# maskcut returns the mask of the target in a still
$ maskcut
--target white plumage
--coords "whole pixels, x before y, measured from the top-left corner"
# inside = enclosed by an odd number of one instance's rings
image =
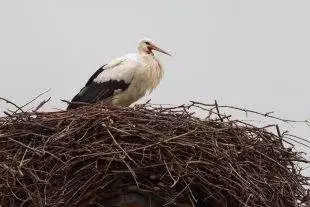
[[[123,106],[128,106],[135,102],[142,97],[148,92],[151,92],[159,83],[163,75],[163,69],[161,64],[152,51],[156,50],[165,54],[171,55],[158,47],[149,39],[145,38],[140,40],[138,46],[138,53],[132,53],[116,59],[103,66],[96,71],[81,90],[72,100],[68,107],[68,109],[78,108],[80,102],[85,103],[93,103],[103,101],[108,104]]]

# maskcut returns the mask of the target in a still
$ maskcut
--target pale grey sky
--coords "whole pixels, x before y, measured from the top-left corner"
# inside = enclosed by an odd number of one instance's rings
[[[51,88],[49,94],[53,99],[45,106],[45,110],[66,107],[59,99],[70,99],[85,83],[90,75],[100,66],[112,59],[129,52],[135,52],[138,39],[149,36],[164,49],[172,53],[173,57],[160,56],[165,68],[165,76],[161,84],[150,96],[152,103],[179,104],[194,100],[212,102],[216,99],[221,103],[254,109],[263,112],[274,111],[281,117],[292,119],[303,119],[310,118],[310,97],[309,93],[310,61],[310,1],[306,0],[202,0],[198,1],[174,0],[158,0],[154,1],[140,0],[109,1],[99,0],[14,0],[8,1],[0,0],[0,95],[22,104],[46,89]],[[291,132],[310,139],[310,127],[299,125],[287,126]],[[0,103],[0,110],[6,109],[7,105]]]

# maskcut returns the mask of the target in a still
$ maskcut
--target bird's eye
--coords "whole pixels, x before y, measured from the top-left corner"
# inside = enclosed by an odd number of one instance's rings
[[[148,41],[144,42],[148,45],[150,45],[150,42],[146,42]]]

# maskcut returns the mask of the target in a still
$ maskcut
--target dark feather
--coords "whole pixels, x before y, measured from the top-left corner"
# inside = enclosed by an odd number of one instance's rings
[[[86,84],[86,86],[87,86],[93,82],[96,77],[98,77],[98,76],[104,69],[104,67],[108,64],[106,64],[104,65],[97,70],[89,79]]]
[[[68,105],[67,109],[74,109],[83,105],[77,103],[94,103],[106,99],[112,96],[113,95],[115,90],[119,90],[123,91],[127,89],[129,85],[129,83],[125,83],[125,81],[110,80],[102,83],[94,82],[94,79],[104,70],[104,66],[103,66],[97,70],[90,78],[86,84],[80,91],[71,101],[72,103]]]

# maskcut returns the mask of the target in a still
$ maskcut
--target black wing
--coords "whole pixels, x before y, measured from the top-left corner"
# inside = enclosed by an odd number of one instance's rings
[[[95,103],[99,101],[103,100],[113,95],[115,90],[120,90],[122,91],[127,89],[129,85],[129,83],[125,83],[125,81],[110,80],[102,83],[94,82],[94,80],[103,70],[104,72],[104,66],[100,67],[90,78],[87,82],[86,84],[80,91],[80,92],[70,101],[73,102],[68,105],[67,109],[74,109],[82,105],[77,103]]]
[[[104,67],[108,64],[106,64],[104,65],[97,70],[89,79],[86,84],[86,86],[87,86],[92,83],[97,76],[103,71],[104,71]]]

